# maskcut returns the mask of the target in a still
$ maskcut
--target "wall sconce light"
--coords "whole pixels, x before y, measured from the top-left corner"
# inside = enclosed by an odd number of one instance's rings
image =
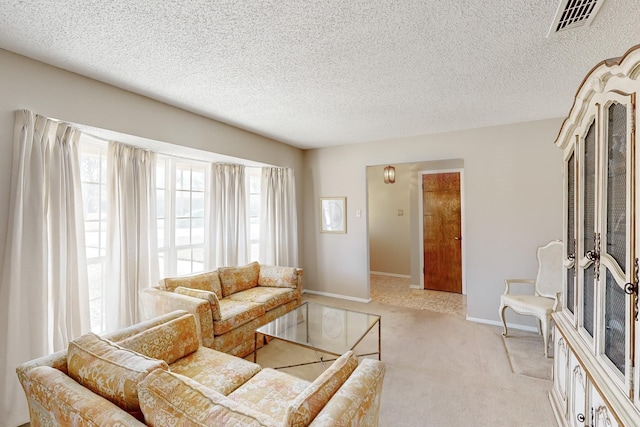
[[[390,165],[384,168],[384,174],[383,172],[384,179],[384,183],[387,184],[391,183],[391,184],[395,183],[395,167],[394,167]]]

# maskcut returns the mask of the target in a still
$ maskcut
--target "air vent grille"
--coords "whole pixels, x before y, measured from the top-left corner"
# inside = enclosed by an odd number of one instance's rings
[[[564,30],[568,30],[573,28],[590,25],[605,0],[561,0],[553,23],[548,34],[556,33]]]

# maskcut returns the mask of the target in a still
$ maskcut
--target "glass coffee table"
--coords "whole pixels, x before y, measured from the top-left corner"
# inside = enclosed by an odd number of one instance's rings
[[[350,350],[354,349],[377,324],[378,330],[378,352],[357,355],[362,356],[378,355],[378,360],[381,360],[381,316],[328,306],[312,302],[305,302],[295,309],[257,329],[255,333],[254,362],[257,362],[257,342],[260,334],[272,338],[281,340],[327,354],[339,356]],[[329,362],[336,359],[326,359],[319,356],[318,361],[280,367],[280,369],[317,363]]]

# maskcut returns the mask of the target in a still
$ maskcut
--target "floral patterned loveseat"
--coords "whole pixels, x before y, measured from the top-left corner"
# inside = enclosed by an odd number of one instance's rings
[[[244,266],[222,267],[212,271],[193,275],[161,279],[159,286],[141,290],[140,298],[145,317],[148,319],[177,310],[185,310],[193,314],[196,318],[203,345],[226,353],[243,357],[253,351],[255,329],[279,317],[300,305],[302,298],[303,270],[299,268],[260,265],[257,261]]]
[[[205,425],[264,426],[377,426],[381,392],[385,369],[381,362],[370,359],[359,361],[350,351],[342,355],[312,383],[279,371],[262,367],[246,360],[201,346],[194,316],[184,311],[177,311],[101,337],[93,334],[86,334],[71,342],[66,350],[25,363],[16,369],[28,401],[31,426],[71,425],[76,426],[201,426]]]

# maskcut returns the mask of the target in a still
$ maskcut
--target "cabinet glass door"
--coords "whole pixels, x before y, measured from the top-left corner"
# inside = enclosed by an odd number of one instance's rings
[[[576,275],[575,258],[577,249],[576,242],[576,221],[575,217],[576,213],[575,208],[576,195],[575,180],[576,166],[575,151],[573,150],[566,162],[567,192],[566,220],[567,224],[566,229],[566,252],[565,256],[566,280],[565,284],[566,288],[564,305],[571,314],[575,314],[575,297]]]
[[[630,167],[630,147],[628,135],[629,107],[623,102],[614,101],[604,106],[603,113],[604,137],[602,151],[603,156],[602,223],[602,238],[600,252],[602,283],[602,319],[603,323],[600,352],[608,362],[608,365],[630,384],[630,376],[627,370],[630,365],[630,337],[629,298],[625,292],[626,283],[631,282],[633,273],[631,263],[630,229],[629,212],[631,196],[630,188],[631,184],[628,171]]]
[[[582,305],[581,309],[580,324],[592,338],[594,334],[595,290],[597,256],[596,245],[596,164],[596,125],[594,120],[589,127],[584,140],[584,157],[582,175],[583,173],[583,194],[581,210],[583,214],[583,218],[581,266],[582,292],[581,299]]]

